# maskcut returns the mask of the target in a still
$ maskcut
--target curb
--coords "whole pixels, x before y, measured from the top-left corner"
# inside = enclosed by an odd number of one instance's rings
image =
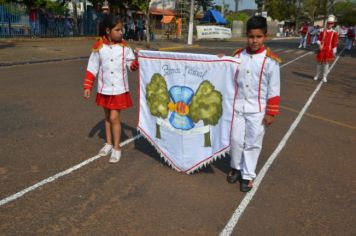
[[[87,59],[90,57],[86,56],[80,56],[80,57],[62,58],[48,59],[42,60],[24,61],[9,63],[0,63],[0,68],[3,67],[8,67],[20,65],[38,64],[44,63],[55,62],[67,61],[74,60],[78,60]]]
[[[287,40],[296,39],[300,39],[300,37],[275,37],[271,39],[274,40]]]
[[[59,62],[63,61],[78,60],[87,59],[90,57],[88,56],[77,56],[79,57],[60,58],[47,59],[39,60],[31,60],[15,62],[4,63],[0,63],[0,68],[3,67],[8,67],[20,65],[40,64],[42,63]],[[197,48],[201,46],[199,45],[186,46],[184,45],[180,46],[165,47],[157,48],[152,48],[147,50],[151,50],[164,51],[174,50],[178,50],[186,48]]]
[[[184,46],[186,45],[178,46],[166,47],[158,48],[159,51],[163,51],[176,50],[188,48],[198,48],[201,46],[197,44],[198,45],[194,45],[188,46],[189,45]]]

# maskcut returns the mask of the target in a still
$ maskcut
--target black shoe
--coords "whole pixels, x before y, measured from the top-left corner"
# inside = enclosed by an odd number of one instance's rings
[[[240,191],[243,192],[248,192],[252,189],[253,185],[253,181],[252,180],[248,180],[242,179],[240,185]]]
[[[242,171],[238,170],[232,168],[227,176],[226,180],[228,181],[226,182],[233,183],[234,183],[238,181],[239,179],[240,181],[241,176],[241,172]]]

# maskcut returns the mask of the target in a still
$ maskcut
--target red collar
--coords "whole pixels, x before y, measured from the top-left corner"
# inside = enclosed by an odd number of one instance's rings
[[[260,48],[256,51],[251,51],[250,47],[248,47],[246,48],[246,52],[249,54],[257,54],[262,53],[265,49],[263,45],[261,48]]]

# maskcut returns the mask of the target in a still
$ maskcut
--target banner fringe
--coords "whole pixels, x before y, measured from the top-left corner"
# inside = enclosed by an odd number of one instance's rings
[[[137,131],[153,146],[159,155],[165,162],[167,165],[178,172],[183,172],[187,174],[191,174],[195,172],[197,172],[211,163],[217,160],[218,159],[224,158],[229,151],[230,151],[230,147],[225,149],[224,150],[217,153],[203,162],[191,169],[187,171],[183,171],[179,169],[162,153],[145,133],[145,132],[142,131],[140,127],[137,127]]]

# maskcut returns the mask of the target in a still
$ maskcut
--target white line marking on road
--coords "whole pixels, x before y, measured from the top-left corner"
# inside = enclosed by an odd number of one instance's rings
[[[317,93],[320,89],[323,83],[321,80],[318,85],[312,94],[309,98],[304,106],[280,142],[277,147],[268,159],[264,165],[254,181],[254,186],[251,191],[247,193],[243,199],[240,204],[234,212],[232,216],[220,234],[220,236],[224,236],[231,235],[238,221],[246,208],[252,199],[258,189],[259,186],[267,172],[269,168],[277,157],[286,144],[289,138],[301,120],[304,114],[310,105]],[[328,71],[330,72],[344,50],[342,50]],[[281,68],[286,65],[290,63],[287,63],[283,65],[282,64]]]
[[[48,183],[52,182],[57,179],[66,175],[100,158],[101,156],[97,155],[95,156],[90,158],[66,170],[56,174],[41,181],[8,197],[5,198],[0,201],[0,206],[8,203],[15,200],[20,197],[27,193],[32,191]],[[119,144],[122,147],[139,138],[143,135],[140,134]]]
[[[289,53],[295,50],[293,49],[288,49],[290,50],[286,50],[285,53]]]
[[[282,68],[287,65],[292,63],[297,60],[303,57],[313,53],[314,52],[309,52],[307,53],[302,55],[286,63],[279,67]]]

